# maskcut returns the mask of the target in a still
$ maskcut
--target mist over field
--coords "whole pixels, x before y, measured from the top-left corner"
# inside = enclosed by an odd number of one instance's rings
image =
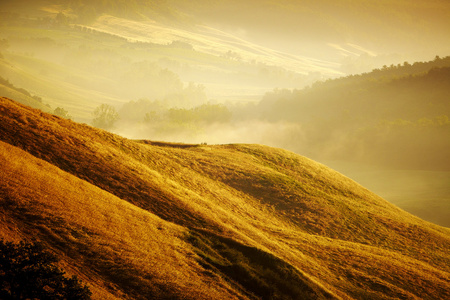
[[[132,139],[202,144],[254,143],[283,148],[328,164],[383,196],[419,216],[432,200],[439,207],[426,217],[447,227],[450,198],[448,181],[450,169],[450,102],[450,3],[444,0],[422,1],[295,1],[291,0],[275,1],[174,1],[26,1],[3,1],[0,5],[0,95],[67,118],[99,127]],[[394,174],[405,192],[393,192],[390,174]],[[426,185],[418,192],[411,193],[407,187],[417,186],[418,172]],[[366,168],[362,175],[358,166]]]

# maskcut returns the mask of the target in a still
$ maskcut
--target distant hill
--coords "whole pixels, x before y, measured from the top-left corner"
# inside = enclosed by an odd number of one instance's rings
[[[257,145],[193,145],[131,140],[24,106],[6,98],[0,98],[0,207],[0,237],[7,240],[38,239],[59,256],[63,268],[70,274],[78,275],[92,290],[94,299],[377,299],[399,298],[444,299],[450,297],[450,230],[424,221],[401,210],[349,179],[323,165],[288,151]]]
[[[200,34],[206,28],[212,29],[216,32],[225,32],[248,45],[257,45],[262,50],[270,50],[276,58],[272,59],[273,64],[286,57],[307,60],[308,64],[314,63],[325,64],[328,68],[331,62],[342,66],[338,71],[359,73],[386,63],[395,63],[405,57],[409,60],[425,60],[437,54],[444,55],[450,50],[448,10],[450,6],[447,0],[415,1],[398,0],[394,2],[386,0],[378,1],[363,0],[359,1],[345,0],[339,2],[327,0],[315,1],[272,0],[253,1],[243,1],[229,0],[223,1],[197,0],[191,1],[169,0],[155,0],[143,1],[139,0],[49,1],[37,1],[17,0],[13,2],[0,4],[2,11],[14,11],[14,14],[6,14],[3,19],[9,22],[17,22],[18,14],[29,15],[33,18],[56,18],[54,24],[76,24],[93,25],[100,17],[111,16],[137,22],[149,22],[140,26],[158,25],[162,28],[184,30],[177,38],[182,39],[193,33]],[[236,39],[232,45],[239,46],[240,42]],[[215,41],[207,41],[210,46]],[[289,64],[283,67],[289,69]]]
[[[92,113],[97,106],[103,103],[118,106],[131,100],[146,99],[162,101],[171,107],[175,106],[185,108],[203,104],[210,100],[224,101],[228,99],[251,100],[278,86],[293,88],[313,81],[323,75],[334,76],[341,74],[336,68],[336,64],[297,55],[291,55],[252,43],[235,35],[204,25],[196,27],[168,25],[162,21],[130,19],[102,13],[91,22],[80,22],[70,8],[50,3],[36,2],[29,6],[18,3],[0,3],[0,49],[1,53],[0,66],[1,76],[16,86],[41,96],[51,107],[63,107],[70,111],[76,121],[88,123],[92,120]]]
[[[16,99],[18,102],[31,107],[40,109],[45,112],[50,112],[50,107],[44,104],[40,97],[31,95],[27,90],[20,88],[14,86],[7,80],[1,77],[0,78],[0,94],[6,97]]]
[[[278,90],[267,94],[256,109],[260,114],[259,118],[265,119],[271,122],[292,122],[302,126],[297,130],[284,137],[286,147],[309,156],[324,159],[338,159],[369,162],[409,169],[450,170],[450,161],[448,157],[450,124],[449,120],[450,112],[450,57],[436,57],[435,61],[400,64],[396,66],[385,66],[367,73],[314,83],[310,88],[299,90]],[[294,140],[297,134],[297,145],[287,142]]]
[[[334,1],[330,0],[310,1],[284,0],[275,1],[267,0],[251,0],[247,1],[229,0],[225,1],[195,0],[191,1],[175,0],[166,1],[179,10],[191,14],[197,19],[219,28],[225,28],[231,31],[240,32],[249,39],[279,49],[289,49],[307,55],[338,58],[349,57],[356,57],[360,55],[374,55],[390,53],[414,53],[420,48],[427,50],[441,48],[441,55],[448,51],[450,44],[448,28],[450,28],[448,14],[450,3],[445,0],[421,1],[408,1],[402,0],[394,1],[384,0],[378,1],[364,0],[356,1],[348,0]]]

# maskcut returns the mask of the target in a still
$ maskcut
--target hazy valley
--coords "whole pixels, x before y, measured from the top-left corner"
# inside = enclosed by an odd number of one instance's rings
[[[450,83],[450,4],[446,1],[297,1],[186,1],[170,0],[148,1],[32,1],[20,0],[0,3],[0,183],[0,238],[11,241],[38,239],[60,259],[60,266],[69,274],[79,276],[91,289],[94,299],[442,299],[450,297],[450,230]]]

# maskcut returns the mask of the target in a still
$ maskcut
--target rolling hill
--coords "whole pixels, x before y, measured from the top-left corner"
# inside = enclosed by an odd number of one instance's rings
[[[187,13],[204,22],[231,30],[243,32],[249,38],[276,47],[294,50],[308,52],[312,55],[323,54],[331,56],[338,54],[351,56],[363,53],[398,53],[411,52],[411,48],[417,47],[430,48],[438,44],[430,42],[439,40],[443,49],[448,47],[448,16],[449,2],[440,0],[435,0],[426,2],[420,1],[413,2],[400,0],[392,1],[384,0],[375,2],[368,0],[355,1],[349,0],[343,0],[338,2],[329,0],[311,1],[284,0],[276,1],[269,0],[259,1],[254,0],[244,1],[231,0],[223,1],[199,0],[190,1],[168,0],[169,4],[181,11]],[[335,52],[327,51],[321,47],[328,43],[331,49],[335,46]]]
[[[27,91],[21,88],[17,88],[8,81],[1,77],[0,78],[0,94],[7,98],[16,99],[20,103],[24,104],[31,107],[39,109],[45,112],[49,112],[51,111],[50,107],[44,104],[41,98],[32,95]]]
[[[448,158],[449,135],[450,91],[448,83],[450,79],[450,57],[438,58],[432,61],[400,64],[373,70],[372,72],[319,82],[302,90],[276,90],[266,95],[256,109],[260,114],[259,118],[275,123],[280,122],[288,122],[299,125],[297,131],[284,133],[284,147],[299,153],[304,153],[319,160],[348,160],[407,169],[438,170],[450,170],[450,162]],[[293,136],[302,137],[295,140]]]
[[[0,237],[7,240],[38,239],[60,258],[61,266],[70,274],[76,274],[92,289],[94,299],[392,299],[444,299],[450,297],[450,230],[424,221],[401,210],[351,180],[319,163],[285,150],[250,144],[210,145],[180,144],[128,139],[24,106],[6,98],[0,98],[0,207]]]
[[[194,31],[197,25],[205,25],[219,29],[223,29],[230,33],[234,32],[260,45],[294,54],[310,56],[317,58],[340,59],[346,56],[356,58],[362,54],[376,55],[381,54],[405,53],[417,55],[421,52],[443,55],[450,45],[448,37],[449,20],[448,16],[449,4],[446,0],[418,1],[413,2],[402,0],[391,1],[385,0],[375,2],[367,0],[356,1],[344,0],[338,3],[329,0],[313,1],[299,1],[289,0],[275,1],[269,0],[257,1],[253,0],[245,1],[228,0],[224,1],[199,0],[189,1],[172,0],[126,1],[122,0],[72,1],[63,0],[55,1],[37,1],[18,0],[3,5],[9,10],[17,9],[25,13],[43,15],[47,13],[57,14],[61,12],[77,23],[91,24],[101,15],[112,15],[116,17],[139,21],[151,21],[168,26],[188,29]]]

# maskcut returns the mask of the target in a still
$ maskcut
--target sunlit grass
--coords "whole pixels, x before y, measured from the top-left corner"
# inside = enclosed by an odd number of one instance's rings
[[[33,237],[45,240],[59,250],[60,255],[68,256],[66,263],[76,266],[75,272],[82,272],[85,267],[95,272],[95,283],[103,286],[102,282],[111,281],[125,292],[135,296],[156,295],[163,292],[168,294],[167,286],[171,286],[177,290],[172,291],[174,295],[188,293],[197,294],[199,298],[213,297],[215,292],[210,290],[218,287],[210,288],[203,283],[206,279],[200,277],[199,267],[188,258],[194,254],[184,240],[185,229],[165,221],[148,212],[138,208],[73,176],[2,142],[2,193],[16,191],[15,199],[4,199],[2,205],[4,209],[3,217],[12,217],[25,228],[29,228]],[[5,178],[9,178],[5,187]]]
[[[267,293],[280,296],[291,291],[289,285],[303,286],[297,293],[311,292],[319,298],[333,297],[350,298],[432,298],[449,296],[450,231],[412,216],[387,202],[351,180],[319,163],[285,150],[256,145],[192,145],[129,140],[107,132],[39,112],[2,98],[0,108],[2,116],[0,129],[1,159],[2,224],[10,223],[0,233],[8,238],[37,236],[63,257],[67,267],[95,288],[96,298],[111,294],[121,298],[123,292],[132,297],[154,294],[193,299],[227,299]]]

